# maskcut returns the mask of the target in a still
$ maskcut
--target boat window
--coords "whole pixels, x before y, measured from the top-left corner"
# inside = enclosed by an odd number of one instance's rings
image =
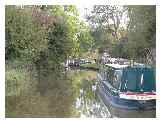
[[[103,74],[102,72],[103,76],[103,79],[106,80],[106,76],[105,78],[106,74],[106,67],[103,67],[103,72],[102,70]]]
[[[116,70],[114,74],[114,76],[112,84],[114,88],[119,89],[119,86],[121,82],[122,74],[122,70]]]
[[[99,72],[101,75],[104,80],[104,69],[103,65],[100,65],[100,69]]]
[[[114,70],[111,68],[110,67],[108,71],[107,72],[107,76],[106,74],[107,80],[110,84],[113,84],[114,74]]]
[[[110,70],[107,66],[107,69],[105,71],[105,80],[107,80],[108,82],[109,78],[109,72]]]

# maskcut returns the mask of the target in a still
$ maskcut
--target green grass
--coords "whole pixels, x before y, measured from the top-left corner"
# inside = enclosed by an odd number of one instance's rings
[[[11,70],[6,70],[6,74],[5,72],[6,77],[5,81],[6,85],[6,96],[10,96],[19,95],[22,89],[23,91],[24,89],[26,80],[27,80],[25,76],[25,74],[26,76],[25,71],[20,71],[19,69],[19,71],[15,69],[9,69]]]
[[[89,64],[81,64],[80,66],[83,68],[87,68],[98,69],[98,67],[96,63],[91,64],[87,63]]]

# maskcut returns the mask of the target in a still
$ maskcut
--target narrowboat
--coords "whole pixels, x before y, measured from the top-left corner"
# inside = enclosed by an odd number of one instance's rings
[[[143,65],[135,65],[131,66],[129,65],[109,64],[99,65],[99,70],[97,74],[98,86],[97,84],[98,95],[101,100],[106,105],[110,112],[112,116],[116,117],[127,118],[152,118],[156,117],[156,95],[155,74],[155,69],[151,67]]]

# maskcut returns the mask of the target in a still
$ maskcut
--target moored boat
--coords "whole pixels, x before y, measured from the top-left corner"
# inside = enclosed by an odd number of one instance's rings
[[[104,65],[100,65],[99,70],[97,74],[98,84],[98,94],[100,98],[109,109],[111,113],[111,115],[118,117],[127,117],[125,118],[133,117],[133,118],[137,117],[141,117],[141,118],[145,117],[149,118],[154,117],[156,117],[156,95],[155,76],[155,72],[154,68],[143,65],[139,65],[137,64],[133,66],[126,65],[112,64],[106,64]]]

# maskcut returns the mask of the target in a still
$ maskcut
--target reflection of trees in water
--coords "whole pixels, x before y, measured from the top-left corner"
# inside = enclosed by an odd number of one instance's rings
[[[74,89],[72,84],[73,82],[70,78],[66,76],[61,72],[58,74],[54,74],[52,70],[48,70],[48,68],[46,72],[46,70],[42,71],[40,71],[41,73],[39,77],[41,77],[39,81],[38,88],[38,90],[44,98],[46,98],[48,102],[48,108],[49,116],[53,117],[70,117],[75,115],[74,111],[73,107],[72,107],[75,96],[75,89]]]
[[[59,75],[55,73],[54,74],[52,69],[46,68],[46,69],[42,66],[39,72],[40,73],[34,71],[35,76],[28,76],[27,75],[28,79],[33,79],[30,81],[31,80],[26,80],[25,84],[22,85],[25,86],[32,86],[27,88],[26,88],[21,91],[20,95],[10,97],[6,97],[6,104],[7,116],[12,117],[78,117],[78,112],[77,114],[73,107],[73,103],[75,98],[75,88],[73,88],[73,82],[70,77],[65,77],[65,75],[61,72],[59,72]]]
[[[82,79],[81,82],[79,94],[79,97],[77,98],[77,102],[76,106],[79,110],[81,113],[81,117],[106,117],[110,117],[110,115],[107,108],[103,105],[101,103],[98,98],[96,94],[96,83],[97,83],[95,79],[93,77],[91,78],[92,77],[87,77],[86,79],[86,77]]]

